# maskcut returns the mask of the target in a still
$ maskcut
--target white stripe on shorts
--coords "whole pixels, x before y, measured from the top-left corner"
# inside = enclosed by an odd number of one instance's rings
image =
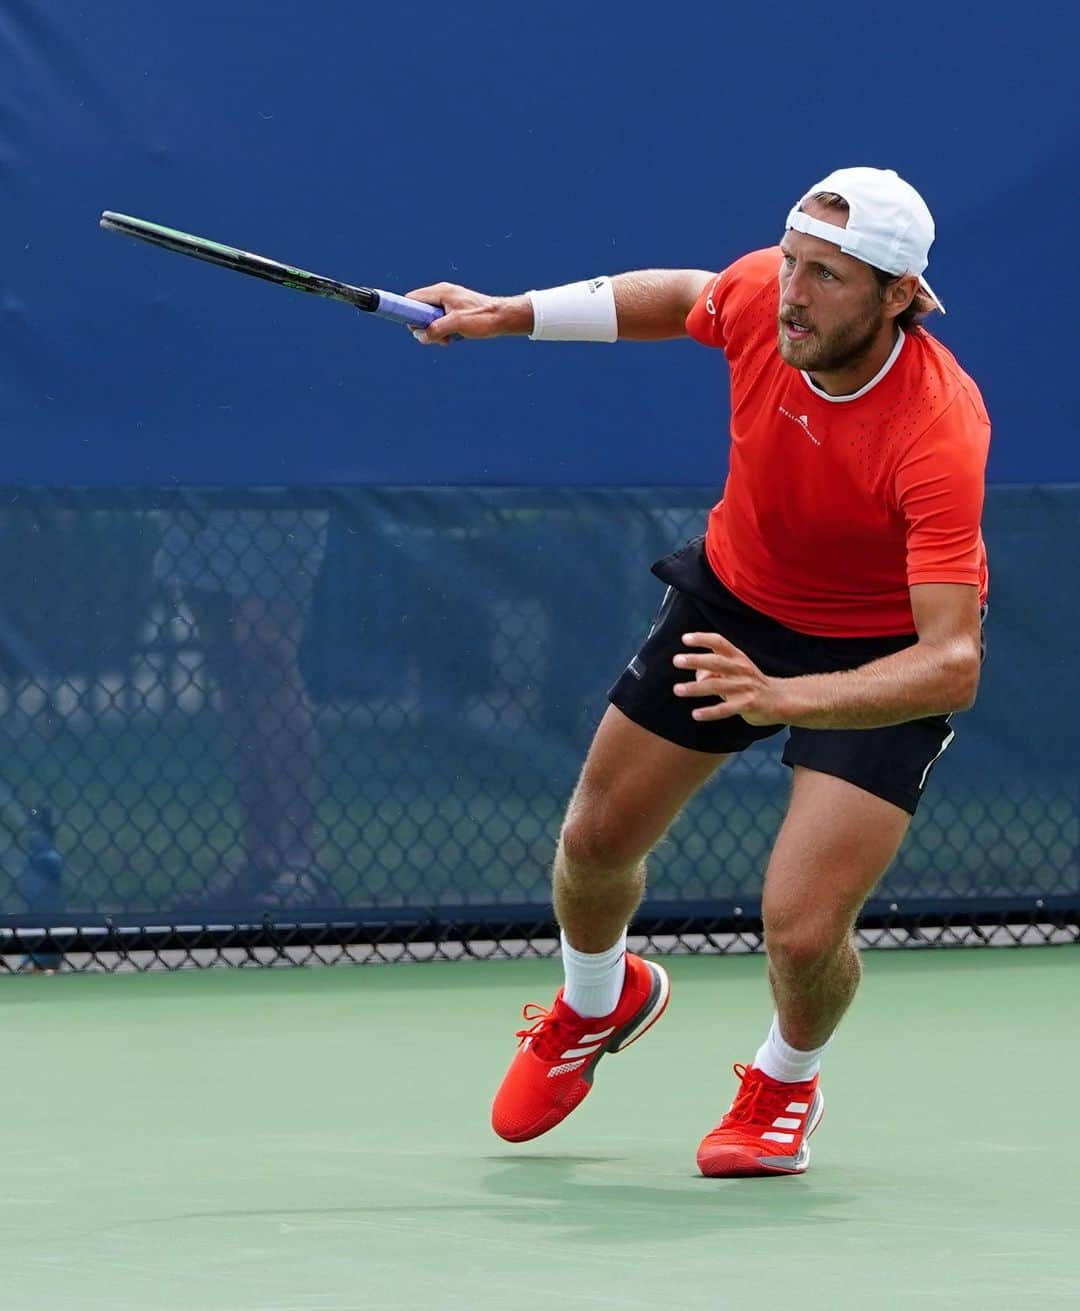
[[[943,741],[939,749],[928,763],[923,772],[918,785],[918,791],[922,792],[931,767],[944,752],[955,738],[955,731],[950,729],[948,734]],[[946,717],[946,723],[951,718],[951,714]]]

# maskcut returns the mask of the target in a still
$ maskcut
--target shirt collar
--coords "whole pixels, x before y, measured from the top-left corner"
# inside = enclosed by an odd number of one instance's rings
[[[821,399],[833,403],[845,403],[859,399],[880,383],[892,368],[899,356],[906,338],[902,329],[898,328],[897,340],[890,354],[878,372],[865,384],[855,392],[846,395],[834,396],[827,393],[817,386],[806,371],[800,371],[807,385],[814,394]]]

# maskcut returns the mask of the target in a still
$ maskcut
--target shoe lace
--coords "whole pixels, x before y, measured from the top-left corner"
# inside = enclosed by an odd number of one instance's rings
[[[523,1018],[529,1022],[526,1027],[515,1031],[521,1047],[528,1039],[533,1039],[533,1050],[539,1055],[546,1058],[553,1050],[557,1053],[569,1046],[575,1045],[572,1034],[563,1032],[567,1027],[567,1018],[559,1014],[557,1006],[549,1010],[535,1003],[528,1003],[523,1008]]]
[[[546,1009],[538,1004],[528,1003],[523,1008],[523,1018],[531,1023],[526,1027],[516,1031],[516,1036],[520,1039],[519,1046],[527,1039],[538,1037],[544,1030],[546,1025],[553,1020],[553,1012]]]
[[[752,1069],[743,1063],[736,1063],[733,1068],[742,1085],[724,1119],[724,1123],[746,1123],[764,1120],[771,1122],[777,1112],[787,1104],[790,1094],[790,1087],[774,1087],[764,1078],[748,1078]]]

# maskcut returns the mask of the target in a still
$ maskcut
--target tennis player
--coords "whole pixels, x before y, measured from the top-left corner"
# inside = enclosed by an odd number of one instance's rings
[[[783,760],[792,770],[791,798],[765,873],[762,914],[775,1017],[750,1065],[735,1065],[740,1087],[729,1110],[699,1145],[697,1163],[707,1176],[802,1173],[823,1108],[819,1063],[860,982],[852,931],[858,912],[905,837],[935,763],[954,738],[951,716],[974,703],[979,676],[987,568],[980,523],[990,425],[979,390],[920,320],[942,306],[922,276],[934,235],[933,218],[919,194],[892,171],[861,167],[838,170],[810,189],[789,213],[781,246],[750,253],[723,271],[640,271],[502,299],[443,283],[409,293],[448,310],[420,339],[431,343],[525,332],[535,340],[692,339],[724,353],[731,371],[731,445],[729,478],[704,535],[652,566],[668,590],[646,641],[615,683],[566,816],[554,864],[554,903],[562,934],[565,981],[550,1010],[526,1007],[518,1050],[493,1103],[493,1128],[515,1143],[551,1130],[589,1094],[598,1060],[640,1038],[665,1010],[670,987],[663,968],[626,951],[626,928],[644,892],[646,856],[688,800],[728,757],[787,728]]]

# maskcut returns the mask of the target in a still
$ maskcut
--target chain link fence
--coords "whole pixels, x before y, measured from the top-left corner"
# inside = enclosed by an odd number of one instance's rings
[[[0,963],[2,968],[111,968],[516,955],[554,950],[547,875],[558,824],[610,684],[644,637],[662,590],[647,565],[702,529],[712,494],[708,489],[353,488],[266,490],[8,490],[0,518]],[[986,517],[993,578],[985,678],[976,710],[964,716],[899,858],[866,908],[860,933],[874,945],[1078,940],[1080,935],[1075,683],[1080,616],[1073,579],[1047,575],[1046,560],[1072,558],[1080,489],[994,488]],[[752,950],[760,946],[760,880],[789,786],[774,739],[732,762],[689,806],[650,863],[650,895],[635,926],[641,944],[668,950]]]

